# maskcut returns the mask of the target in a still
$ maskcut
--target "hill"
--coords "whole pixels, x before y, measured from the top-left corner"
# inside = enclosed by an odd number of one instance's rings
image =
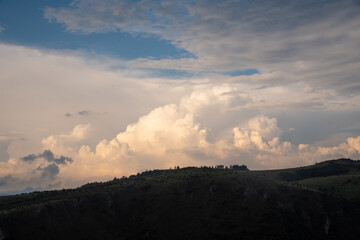
[[[157,170],[145,172],[128,178],[115,179],[104,183],[91,183],[75,189],[39,192],[10,196],[0,197],[0,239],[148,239],[310,239],[358,239],[360,232],[358,225],[360,217],[359,179],[360,175],[359,162],[348,159],[339,159],[299,168],[265,171],[249,171],[243,168],[198,168],[192,167],[173,170]]]
[[[331,195],[340,197],[351,198],[360,198],[360,161],[354,161],[350,159],[346,159],[342,159],[326,161],[310,166],[288,169],[261,171],[256,171],[255,173],[286,183],[299,186]]]

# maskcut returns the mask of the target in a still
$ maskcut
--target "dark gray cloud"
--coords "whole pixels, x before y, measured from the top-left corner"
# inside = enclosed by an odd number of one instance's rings
[[[27,162],[31,162],[37,159],[38,157],[39,159],[39,155],[33,154],[31,154],[26,156],[20,159]]]
[[[43,168],[40,167],[36,169],[40,171],[41,171],[41,176],[44,178],[52,178],[56,177],[56,176],[60,171],[59,167],[54,163],[53,163]]]
[[[49,162],[52,162],[58,164],[65,164],[69,162],[73,162],[73,160],[72,158],[61,155],[60,157],[55,157],[53,153],[49,150],[44,150],[44,152],[39,154],[31,154],[19,159],[27,162],[31,162],[39,158],[43,158]]]
[[[79,111],[78,114],[84,116],[85,116],[90,114],[90,111],[84,110],[83,111]]]
[[[70,117],[73,116],[69,113],[66,113],[65,116],[66,117]]]
[[[8,160],[9,156],[8,151],[7,152],[8,148],[8,147],[11,142],[11,140],[1,141],[0,139],[0,162],[4,162]]]
[[[0,177],[0,187],[8,184],[13,181],[13,177],[11,175],[7,175],[3,177]]]
[[[58,158],[54,158],[53,161],[58,164],[66,164],[68,162],[73,162],[73,159],[69,157],[66,157],[62,155]]]

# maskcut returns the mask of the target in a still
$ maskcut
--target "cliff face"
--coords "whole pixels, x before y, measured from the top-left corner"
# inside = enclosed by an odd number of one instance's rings
[[[307,239],[311,238],[322,239],[358,239],[360,232],[358,225],[360,217],[360,205],[358,200],[341,198],[283,183],[258,173],[220,169],[203,169],[190,168],[184,169],[152,172],[124,179],[116,179],[112,182],[89,184],[77,189],[28,194],[0,199],[0,239]]]

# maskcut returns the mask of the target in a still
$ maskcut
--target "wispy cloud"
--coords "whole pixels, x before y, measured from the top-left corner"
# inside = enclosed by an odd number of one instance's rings
[[[148,0],[138,1],[118,1],[110,3],[105,3],[101,1],[91,1],[83,0],[81,1],[74,1],[69,8],[62,8],[58,9],[52,8],[46,8],[44,16],[49,20],[64,23],[67,30],[71,32],[95,33],[101,33],[120,30],[127,31],[135,34],[146,33],[156,34],[161,33],[166,28],[170,27],[167,23],[174,22],[178,22],[178,20],[188,13],[188,9],[182,3],[178,3],[174,1],[152,1]],[[96,13],[93,17],[91,12]]]

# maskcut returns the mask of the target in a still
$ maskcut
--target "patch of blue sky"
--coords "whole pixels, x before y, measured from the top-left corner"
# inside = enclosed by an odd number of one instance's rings
[[[246,70],[241,70],[227,71],[223,72],[219,71],[203,71],[197,72],[196,76],[214,75],[223,75],[235,77],[236,76],[244,76],[242,75],[249,76],[255,74],[261,73],[256,69],[244,69]],[[196,58],[195,56],[194,58]]]
[[[151,57],[155,59],[193,57],[192,54],[183,49],[176,48],[171,42],[146,35],[140,35],[133,36],[124,32],[118,32],[86,34],[66,32],[64,26],[54,22],[50,22],[44,18],[44,11],[45,7],[57,7],[66,6],[73,1],[67,0],[62,1],[52,0],[39,0],[35,1],[21,0],[0,0],[0,24],[4,29],[0,34],[0,42],[31,47],[60,50],[65,49],[86,51],[86,52],[129,60],[139,58],[146,58]]]
[[[202,77],[207,75],[218,74],[234,76],[239,76],[244,75],[248,76],[259,73],[260,72],[256,69],[250,69],[227,72],[207,71],[194,71],[196,72],[191,71],[172,69],[163,69],[149,68],[145,68],[141,70],[144,70],[153,77],[168,78],[181,79],[195,77]]]
[[[190,78],[194,76],[195,76],[195,74],[191,72],[183,70],[171,69],[153,69],[145,68],[141,70],[145,70],[147,74],[148,74],[152,77],[164,78],[175,79],[179,79]]]
[[[226,72],[222,73],[225,75],[234,76],[232,77],[244,75],[249,76],[254,74],[258,74],[260,72],[256,69],[247,69],[243,70],[238,70]]]
[[[360,128],[354,128],[350,129],[341,129],[336,132],[340,133],[360,133]]]

